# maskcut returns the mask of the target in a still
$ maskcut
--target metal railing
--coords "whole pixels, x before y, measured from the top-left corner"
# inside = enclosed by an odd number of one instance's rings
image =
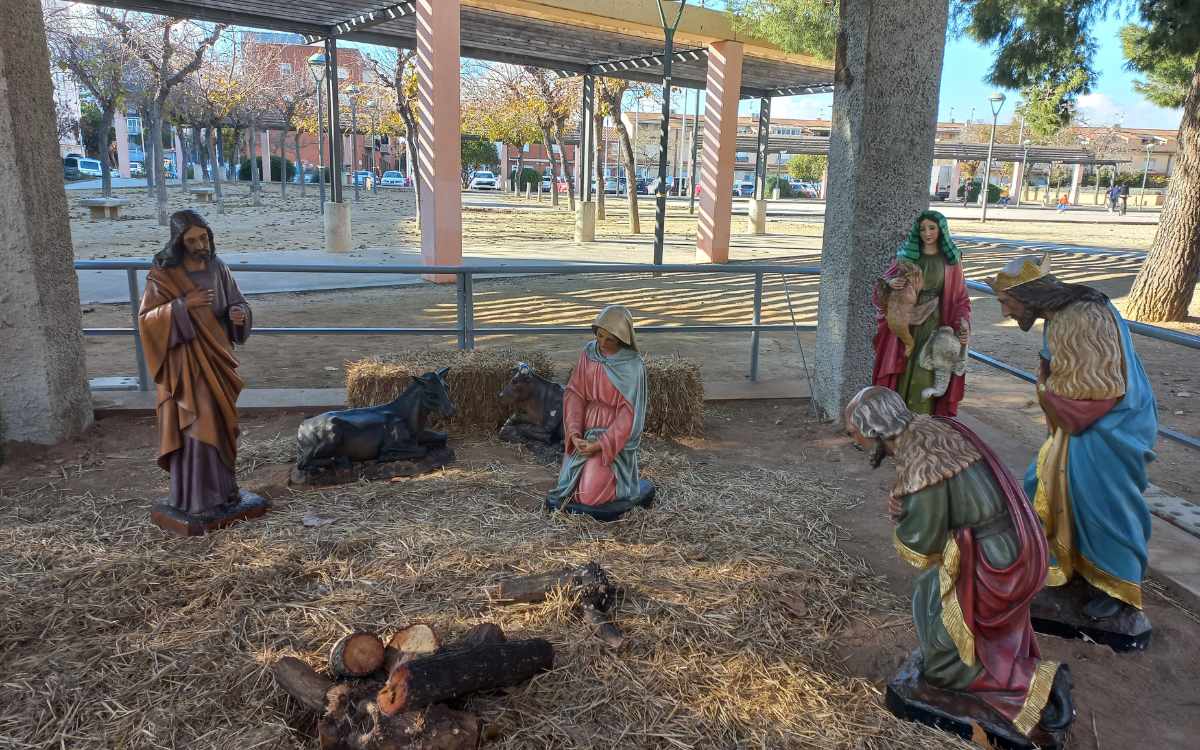
[[[425,275],[452,275],[456,277],[457,326],[450,328],[351,327],[255,327],[254,335],[389,335],[456,336],[459,349],[474,349],[474,336],[545,334],[578,334],[590,332],[590,326],[557,326],[475,327],[473,281],[476,275],[490,276],[568,275],[597,273],[704,274],[754,275],[752,324],[637,326],[637,333],[674,333],[751,332],[749,381],[758,381],[759,335],[765,331],[816,330],[813,324],[761,324],[763,281],[766,275],[820,275],[820,267],[730,264],[708,265],[588,264],[549,266],[456,266],[448,267],[416,266],[291,264],[237,264],[236,271],[241,272]],[[150,261],[76,260],[76,270],[126,270],[132,311],[136,311],[140,297],[137,270],[149,271],[153,266]],[[84,328],[84,336],[134,336],[137,361],[139,390],[149,390],[150,378],[139,334],[138,315],[132,314],[132,328]],[[1200,351],[1200,337],[1133,321],[1126,321],[1131,332]],[[1027,382],[1036,382],[1036,376],[971,349],[970,357]],[[1159,436],[1200,452],[1200,440],[1160,426]],[[968,280],[966,284],[969,289],[991,295],[993,291],[984,283]]]

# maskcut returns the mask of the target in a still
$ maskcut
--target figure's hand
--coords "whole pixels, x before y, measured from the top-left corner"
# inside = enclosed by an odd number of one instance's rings
[[[240,307],[232,307],[229,311],[229,316],[230,320],[235,326],[243,326],[246,317],[244,309]]]
[[[969,345],[970,332],[968,328],[964,327],[959,330],[958,335],[958,339],[961,345],[965,346]]]
[[[903,278],[898,277],[887,282],[889,287],[895,290],[901,290],[905,288],[907,284],[907,280]]]
[[[598,442],[588,441],[581,438],[574,438],[574,443],[577,451],[587,458],[593,457],[601,452],[601,447]]]
[[[888,511],[889,521],[894,525],[898,525],[900,516],[902,511],[902,505],[900,501],[893,497],[889,497],[888,506]]]
[[[189,309],[202,307],[210,305],[214,297],[213,291],[196,287],[184,296],[185,306]]]

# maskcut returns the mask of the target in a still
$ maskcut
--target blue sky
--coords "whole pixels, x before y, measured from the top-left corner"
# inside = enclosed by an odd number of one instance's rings
[[[1113,125],[1124,112],[1123,127],[1178,129],[1182,111],[1163,109],[1149,103],[1132,90],[1131,83],[1137,76],[1122,69],[1124,62],[1117,33],[1124,22],[1112,18],[1096,27],[1095,35],[1099,46],[1094,63],[1100,74],[1091,94],[1080,96],[1080,114],[1096,125]],[[945,122],[952,117],[960,122],[968,118],[975,106],[975,120],[990,118],[988,98],[994,90],[981,80],[994,59],[994,52],[968,39],[948,39],[942,75],[938,119]],[[828,118],[832,94],[775,100],[772,113],[775,117]],[[1016,92],[1005,92],[1009,98],[1000,113],[1000,122],[1011,119]],[[750,103],[743,103],[743,114],[749,111]]]

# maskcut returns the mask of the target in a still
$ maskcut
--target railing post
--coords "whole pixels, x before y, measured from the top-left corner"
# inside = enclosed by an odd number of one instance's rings
[[[461,271],[457,274],[456,283],[456,302],[458,337],[458,349],[462,350],[467,348],[467,335],[465,305],[467,277],[467,273]]]
[[[134,332],[134,337],[138,376],[138,391],[149,391],[150,377],[140,336],[139,315],[140,304],[139,283],[137,277],[137,271],[133,268],[127,268],[127,276],[130,299],[132,325]]]
[[[465,327],[466,349],[474,349],[474,330],[473,307],[473,274],[469,271],[464,274],[465,282],[464,307],[465,309]]]
[[[763,282],[763,272],[757,272],[755,277],[752,324],[756,326],[761,325],[761,313]],[[754,382],[758,380],[758,367],[760,332],[756,329],[752,334],[749,381]]]

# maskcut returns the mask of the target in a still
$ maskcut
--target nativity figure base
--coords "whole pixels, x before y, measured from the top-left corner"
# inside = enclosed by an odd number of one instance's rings
[[[547,510],[552,512],[557,509],[561,509],[565,512],[570,513],[587,515],[601,522],[610,522],[618,520],[627,513],[636,508],[650,508],[656,495],[656,486],[647,479],[639,479],[639,495],[633,498],[619,498],[609,502],[596,505],[587,505],[573,501],[565,502],[559,499],[549,497],[544,501],[544,505]]]
[[[454,449],[444,444],[439,446],[428,446],[425,457],[393,461],[369,461],[353,462],[348,459],[332,465],[302,468],[294,467],[291,474],[291,482],[297,485],[324,486],[351,483],[363,480],[377,480],[416,476],[435,471],[454,461],[456,457]]]
[[[911,653],[889,681],[885,699],[886,708],[900,720],[918,722],[971,740],[974,732],[972,721],[988,734],[988,739],[997,750],[1030,750],[1034,748],[1057,750],[1063,747],[1067,730],[1051,734],[1038,725],[1027,738],[982,700],[971,693],[948,690],[930,685],[925,679],[923,674],[924,662],[920,648]]]
[[[202,536],[208,532],[224,528],[240,521],[256,518],[264,515],[266,508],[266,501],[258,495],[240,489],[238,502],[225,504],[214,509],[211,515],[192,514],[168,504],[166,500],[156,503],[151,510],[151,519],[153,523],[168,532],[180,536]]]
[[[501,441],[514,444],[522,445],[540,459],[548,463],[559,465],[562,463],[564,452],[564,441],[560,439],[550,443],[528,436],[519,428],[507,424],[499,431],[499,437]]]
[[[1101,592],[1077,574],[1064,586],[1046,586],[1032,601],[1030,611],[1033,628],[1037,632],[1062,638],[1090,640],[1119,652],[1140,652],[1148,647],[1151,635],[1151,625],[1144,612],[1117,600],[1113,600],[1115,613],[1103,619],[1093,619],[1089,614],[1096,615],[1087,607]]]

